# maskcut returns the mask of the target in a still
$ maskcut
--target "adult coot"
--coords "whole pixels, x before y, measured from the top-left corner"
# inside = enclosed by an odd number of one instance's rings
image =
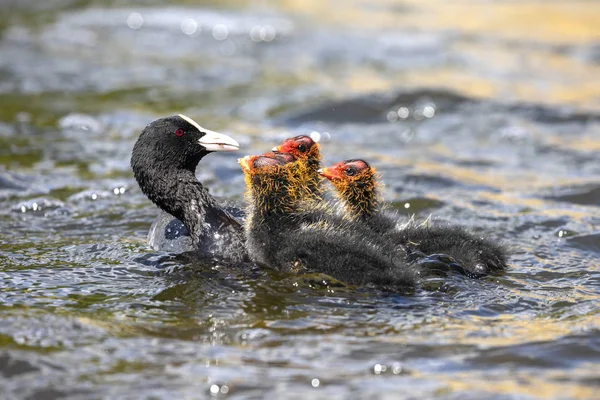
[[[150,123],[142,132],[133,148],[131,164],[135,177],[143,193],[160,208],[177,220],[162,215],[153,226],[149,235],[149,241],[154,247],[175,252],[192,250],[208,257],[215,257],[234,262],[244,261],[247,257],[245,248],[243,228],[237,220],[212,197],[195,176],[195,170],[200,160],[210,152],[234,151],[239,149],[239,144],[231,137],[205,129],[189,117],[181,115],[162,118]]]

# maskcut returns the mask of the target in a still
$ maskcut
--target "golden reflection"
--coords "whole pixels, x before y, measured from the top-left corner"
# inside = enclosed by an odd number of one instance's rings
[[[581,367],[574,370],[564,371],[552,371],[541,374],[537,369],[535,373],[526,371],[515,371],[507,375],[500,375],[496,372],[493,376],[482,373],[475,373],[471,371],[464,373],[427,375],[424,377],[446,383],[448,392],[487,393],[497,395],[504,394],[508,396],[515,396],[520,397],[525,396],[533,398],[555,399],[558,394],[561,398],[578,399],[591,399],[596,397],[597,387],[591,383],[587,385],[580,382],[591,381],[593,374],[589,373],[598,365],[591,365],[587,367]],[[574,380],[577,376],[583,379]]]
[[[569,149],[586,153],[593,152],[598,152],[600,155],[600,132],[595,133],[599,136],[595,137],[597,138],[577,136],[577,140],[573,140],[573,138],[568,136],[567,137],[555,135],[547,137],[547,143],[558,148],[565,149]]]
[[[400,163],[396,162],[392,164],[410,166],[421,173],[451,178],[461,182],[478,185],[489,186],[499,189],[506,192],[528,192],[534,188],[538,188],[542,189],[554,186],[574,186],[596,182],[593,177],[583,177],[579,179],[570,176],[560,177],[538,174],[533,171],[521,171],[517,174],[498,174],[497,170],[492,169],[486,170],[482,170],[454,165],[442,164],[430,161],[420,161],[417,159],[407,159]],[[432,145],[427,151],[454,159],[453,150],[439,145]],[[383,160],[389,160],[380,156],[379,158]],[[596,144],[596,141],[592,140],[590,141]]]
[[[342,8],[335,0],[285,0],[271,4],[286,11],[306,15],[318,24],[334,25],[340,29],[360,29],[371,35],[370,29],[380,32],[429,32],[451,39],[439,45],[459,56],[457,62],[453,58],[442,64],[400,71],[381,71],[376,68],[358,68],[346,72],[345,78],[333,77],[332,86],[356,93],[378,91],[387,92],[396,87],[430,87],[451,89],[475,97],[489,97],[494,96],[508,100],[516,100],[554,104],[569,104],[588,109],[600,110],[598,98],[600,91],[600,67],[570,54],[571,49],[559,50],[559,46],[571,45],[588,46],[600,39],[600,3],[581,0],[558,2],[535,1],[526,3],[510,2],[450,2],[442,0],[382,0],[369,4],[356,0],[346,2]]]
[[[347,71],[346,76],[341,83],[346,88],[355,93],[367,93],[375,91],[387,91],[390,87],[389,77],[381,74],[380,72],[371,69],[363,68],[352,68],[352,71]],[[333,88],[339,84],[332,82]]]
[[[515,2],[451,2],[444,0],[380,0],[372,4],[357,0],[345,1],[342,8],[337,0],[281,0],[270,4],[296,13],[308,15],[315,20],[326,23],[354,27],[377,29],[414,29],[445,32],[449,30],[465,33],[486,33],[496,37],[509,39],[552,42],[565,43],[583,42],[599,38],[598,23],[600,19],[600,3],[583,0],[576,0],[561,2],[551,2],[540,0],[523,3]]]
[[[445,343],[452,343],[458,345],[474,345],[487,348],[509,346],[542,341],[552,341],[568,335],[577,334],[600,328],[600,310],[588,315],[574,317],[564,320],[559,320],[554,317],[542,318],[532,318],[523,316],[503,314],[492,317],[479,317],[475,315],[458,320],[452,320],[447,318],[431,316],[425,325],[420,324],[414,328],[419,331],[419,335],[410,337],[410,344]],[[409,344],[406,335],[397,336],[381,337],[381,341],[399,344]],[[583,301],[596,299],[591,294],[582,298],[578,294],[576,299],[566,297],[565,301]],[[546,298],[546,302],[558,301],[558,298]],[[411,327],[403,325],[399,331],[405,331]],[[515,298],[520,294],[514,293]]]

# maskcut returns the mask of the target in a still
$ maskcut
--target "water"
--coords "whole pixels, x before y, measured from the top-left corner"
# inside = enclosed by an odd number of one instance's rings
[[[0,386],[3,398],[201,398],[213,396],[237,398],[593,398],[600,383],[600,112],[598,6],[595,2],[428,2],[383,0],[374,3],[337,1],[267,2],[249,6],[236,1],[199,3],[182,1],[166,7],[156,0],[137,7],[124,1],[58,1],[8,3],[0,7]],[[315,131],[331,134],[323,144],[326,164],[353,157],[367,158],[383,174],[386,197],[401,213],[460,223],[511,246],[510,270],[504,276],[478,280],[451,277],[406,296],[341,286],[319,276],[290,276],[255,268],[239,271],[222,265],[192,263],[148,249],[144,236],[158,211],[138,189],[128,166],[131,148],[142,127],[157,117],[183,112],[207,127],[232,134],[244,148],[239,154],[215,154],[204,159],[197,173],[213,194],[241,200],[244,182],[235,158],[267,150],[288,136]]]

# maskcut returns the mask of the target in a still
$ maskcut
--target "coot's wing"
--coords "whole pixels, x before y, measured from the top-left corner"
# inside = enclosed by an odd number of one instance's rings
[[[241,202],[235,200],[224,198],[216,197],[217,201],[221,208],[231,215],[239,224],[244,225],[246,217],[246,212],[244,206]]]
[[[194,247],[188,230],[180,220],[163,211],[159,215],[153,223],[148,234],[148,242],[152,248],[158,251],[163,251],[177,253],[193,251]]]
[[[191,237],[188,230],[180,220],[161,210],[159,215],[153,223],[148,234],[148,242],[154,250],[175,253],[187,252],[196,250],[192,243]],[[222,205],[222,209],[234,218],[239,224],[243,225],[246,217],[245,211],[239,203],[229,199],[218,199],[218,203]]]

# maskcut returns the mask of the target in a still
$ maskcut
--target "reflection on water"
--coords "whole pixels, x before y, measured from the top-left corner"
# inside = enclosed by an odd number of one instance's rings
[[[599,4],[583,1],[457,2],[380,0],[376,2],[334,1],[195,2],[181,1],[167,7],[155,0],[136,7],[124,1],[80,2],[57,0],[48,2],[26,1],[0,7],[0,385],[9,397],[221,397],[443,398],[593,398],[599,381],[600,167]],[[411,297],[342,286],[321,275],[289,276],[253,267],[238,271],[217,263],[201,263],[151,251],[144,240],[157,211],[138,189],[129,168],[130,148],[143,127],[158,116],[183,112],[206,126],[233,134],[247,154],[265,151],[285,137],[312,132],[321,133],[326,164],[357,156],[370,160],[384,176],[385,196],[402,215],[457,222],[508,244],[513,253],[510,271],[504,276],[475,281],[456,276],[429,282]],[[235,160],[240,154],[214,154],[203,160],[197,174],[214,194],[240,200],[244,181]]]

